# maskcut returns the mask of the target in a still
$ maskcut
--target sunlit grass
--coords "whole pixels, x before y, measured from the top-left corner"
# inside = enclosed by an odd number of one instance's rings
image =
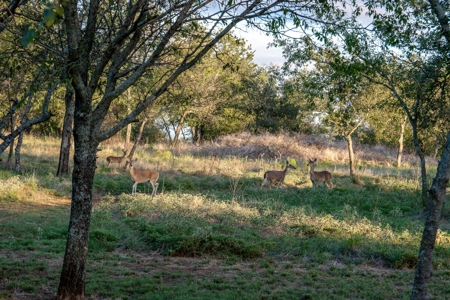
[[[403,168],[396,168],[393,163],[376,160],[358,161],[355,178],[350,178],[343,152],[331,146],[320,152],[313,148],[308,152],[305,145],[292,145],[291,149],[317,156],[321,154],[316,170],[329,170],[333,175],[334,189],[320,186],[312,189],[306,162],[307,156],[290,154],[280,161],[258,159],[242,154],[250,148],[239,148],[237,137],[227,139],[223,151],[218,151],[220,144],[194,148],[182,145],[178,150],[168,149],[161,145],[139,146],[135,154],[137,168],[158,170],[160,174],[158,195],[151,198],[151,187],[145,183],[139,184],[137,196],[131,196],[132,183],[128,171],[117,167],[107,167],[106,156],[120,154],[123,148],[121,143],[104,144],[100,152],[95,176],[87,277],[87,295],[92,298],[128,299],[264,299],[407,299],[412,282],[423,225],[420,191],[420,175],[411,158]],[[54,294],[62,262],[69,218],[71,187],[71,176],[55,177],[60,141],[52,138],[32,138],[23,145],[23,173],[4,169],[0,171],[0,273],[1,298],[25,295]],[[435,275],[430,283],[430,295],[435,299],[446,299],[449,285],[441,284],[450,267],[450,238],[448,221],[444,217],[437,238],[433,261]],[[265,170],[282,170],[286,158],[298,168],[289,172],[281,188],[260,187]],[[277,138],[267,137],[275,148]]]

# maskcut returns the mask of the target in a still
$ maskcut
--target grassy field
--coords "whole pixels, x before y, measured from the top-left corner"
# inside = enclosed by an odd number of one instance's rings
[[[397,299],[409,299],[423,223],[417,162],[413,156],[405,155],[405,167],[394,168],[394,150],[379,148],[357,148],[357,178],[351,179],[348,175],[345,146],[309,137],[287,141],[284,136],[254,137],[242,135],[229,137],[201,147],[185,145],[170,150],[163,145],[140,146],[135,154],[137,169],[151,168],[160,171],[159,194],[152,198],[150,185],[138,184],[138,196],[131,197],[132,184],[129,174],[115,165],[107,167],[106,156],[123,154],[119,143],[104,144],[99,156],[93,194],[94,204],[90,237],[86,293],[88,299]],[[57,290],[64,252],[70,211],[71,177],[55,178],[60,141],[52,138],[27,138],[22,149],[22,174],[12,171],[4,164],[0,170],[0,299],[53,299]],[[450,211],[446,205],[434,255],[434,270],[429,289],[430,299],[450,299]],[[333,173],[333,189],[311,187],[305,161],[315,157],[319,160],[316,170],[327,170]],[[281,170],[287,158],[297,170],[290,170],[281,189],[260,187],[265,170]],[[257,154],[265,150],[282,154],[282,160],[257,159]],[[430,181],[436,168],[436,162],[429,158]]]

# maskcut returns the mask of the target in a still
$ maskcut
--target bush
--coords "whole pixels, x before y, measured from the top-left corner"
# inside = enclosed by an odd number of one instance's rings
[[[89,245],[89,249],[93,251],[113,251],[116,247],[116,242],[119,241],[119,237],[108,231],[103,229],[94,229],[90,231]]]
[[[260,257],[264,255],[266,246],[262,242],[254,243],[247,238],[233,236],[219,233],[218,231],[222,230],[221,226],[208,227],[206,223],[201,226],[192,222],[190,226],[186,224],[177,228],[171,227],[168,223],[158,222],[148,223],[145,219],[131,218],[125,221],[132,229],[138,231],[138,235],[143,239],[151,250],[156,250],[165,255],[177,255],[194,257],[203,255],[224,256],[231,256],[240,257],[245,259],[250,258]]]

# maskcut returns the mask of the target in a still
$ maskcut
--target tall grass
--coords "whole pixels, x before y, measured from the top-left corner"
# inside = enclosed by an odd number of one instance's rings
[[[161,173],[159,195],[150,197],[151,187],[139,183],[137,196],[131,196],[132,183],[123,168],[107,167],[106,156],[119,151],[117,143],[103,145],[97,165],[93,195],[94,204],[90,234],[87,285],[87,294],[89,299],[245,299],[407,299],[412,282],[423,225],[419,185],[414,159],[408,158],[408,167],[397,168],[387,161],[394,159],[378,149],[358,154],[357,179],[348,178],[342,145],[303,136],[291,137],[292,142],[286,145],[284,136],[256,136],[242,135],[225,137],[219,141],[199,147],[181,144],[176,150],[163,145],[139,146],[135,156],[138,160],[137,168],[157,170]],[[23,170],[21,174],[3,169],[0,174],[0,298],[35,299],[40,295],[54,296],[62,261],[68,222],[71,183],[70,176],[55,178],[59,141],[48,139],[43,140],[34,138],[24,143]],[[443,218],[436,245],[434,259],[435,274],[430,285],[430,291],[434,299],[446,299],[450,288],[443,281],[450,267],[450,239],[448,218]],[[259,187],[265,170],[282,170],[282,161],[252,157],[268,144],[282,153],[282,159],[288,159],[298,168],[288,173],[282,188]],[[333,189],[322,187],[312,188],[305,162],[310,157],[318,157],[317,170],[327,170],[333,173]]]

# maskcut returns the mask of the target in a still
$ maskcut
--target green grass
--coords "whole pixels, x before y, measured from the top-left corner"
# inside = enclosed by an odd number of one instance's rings
[[[94,185],[94,199],[89,246],[86,294],[89,299],[409,299],[423,224],[421,203],[417,180],[408,176],[408,169],[397,173],[394,167],[377,175],[366,170],[354,181],[344,173],[333,172],[334,189],[310,186],[307,168],[300,167],[289,172],[283,188],[260,188],[263,171],[275,167],[268,164],[261,166],[251,161],[225,158],[211,168],[209,157],[179,156],[174,162],[167,152],[161,151],[159,155],[139,158],[144,167],[157,166],[161,174],[159,196],[150,197],[151,187],[139,183],[137,196],[132,197],[130,175],[118,168],[108,168],[100,158]],[[2,170],[0,176],[0,299],[29,299],[55,296],[64,255],[70,208],[70,176],[55,179],[56,166],[48,161],[57,161],[48,149],[41,162],[39,155],[23,157],[25,170],[23,174]],[[448,219],[444,218],[433,256],[434,270],[428,293],[434,299],[447,299],[449,294],[450,242]],[[55,155],[59,146],[55,143]]]

